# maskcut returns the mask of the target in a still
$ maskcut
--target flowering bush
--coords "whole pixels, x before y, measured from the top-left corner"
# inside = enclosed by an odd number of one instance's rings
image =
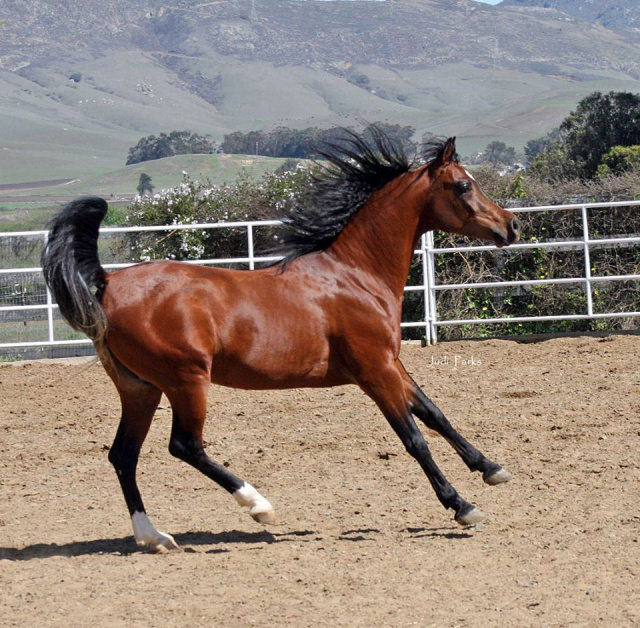
[[[267,172],[259,181],[252,180],[246,173],[241,174],[236,181],[219,185],[193,180],[185,171],[180,186],[148,196],[137,196],[129,206],[125,222],[126,226],[176,225],[263,220],[281,218],[289,212],[294,202],[304,196],[310,185],[311,175],[309,168],[300,165],[284,173]],[[161,259],[188,260],[215,258],[243,257],[247,255],[246,227],[218,229],[179,229],[163,232],[135,233],[130,235],[127,243],[134,261],[148,261]],[[277,229],[257,228],[254,238],[254,249],[257,254],[266,253],[277,245]]]

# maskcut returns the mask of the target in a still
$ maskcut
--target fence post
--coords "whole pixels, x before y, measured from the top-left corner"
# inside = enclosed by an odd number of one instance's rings
[[[424,280],[425,284],[425,299],[428,299],[428,308],[429,322],[428,320],[430,344],[437,344],[437,327],[436,323],[437,319],[436,292],[435,288],[436,282],[435,273],[434,248],[433,232],[429,231],[423,236],[424,240],[424,255],[426,262],[426,271]]]
[[[254,251],[253,229],[253,225],[249,224],[247,227],[247,233],[249,265],[250,270],[253,270],[255,268]]]
[[[54,334],[53,311],[53,301],[51,293],[48,286],[47,287],[45,283],[46,297],[47,312],[48,334],[48,341],[52,344],[55,340]],[[48,232],[43,235],[44,243],[44,247],[46,248],[48,241]]]
[[[424,339],[427,345],[431,345],[430,310],[429,294],[428,285],[428,272],[427,249],[426,236],[424,233],[421,237],[421,258],[422,264],[423,286],[424,313],[425,331],[425,335]]]
[[[583,225],[584,256],[585,268],[585,282],[587,302],[587,313],[589,317],[593,317],[592,287],[591,282],[591,267],[590,260],[589,239],[588,216],[588,212],[587,208],[584,204],[581,208]]]

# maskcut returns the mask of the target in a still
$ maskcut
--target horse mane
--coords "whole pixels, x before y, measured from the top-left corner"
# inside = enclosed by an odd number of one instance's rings
[[[370,125],[367,138],[348,129],[343,129],[343,136],[334,142],[324,144],[321,148],[315,149],[320,158],[315,160],[316,169],[313,175],[313,184],[309,193],[295,205],[287,216],[283,218],[285,229],[280,241],[279,252],[285,255],[283,266],[301,256],[328,248],[337,238],[350,220],[375,192],[402,174],[410,171],[417,165],[432,161],[443,148],[445,139],[434,137],[424,145],[420,155],[413,159],[408,158],[400,143],[386,135],[378,126]]]

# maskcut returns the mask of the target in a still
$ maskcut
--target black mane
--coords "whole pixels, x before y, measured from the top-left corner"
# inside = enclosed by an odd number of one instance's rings
[[[334,242],[350,220],[366,202],[372,194],[400,175],[409,171],[418,164],[432,161],[444,146],[444,139],[434,138],[424,147],[419,159],[408,159],[399,142],[393,140],[374,125],[368,128],[369,140],[345,128],[343,137],[336,142],[327,144],[317,151],[323,161],[316,161],[317,170],[311,191],[308,196],[292,209],[288,216],[283,218],[285,229],[279,249],[285,256],[284,264],[309,253],[326,249]]]

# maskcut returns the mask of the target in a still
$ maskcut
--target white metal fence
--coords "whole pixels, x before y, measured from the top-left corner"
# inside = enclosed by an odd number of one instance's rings
[[[590,256],[593,249],[600,247],[635,247],[640,245],[640,234],[594,238],[590,237],[588,212],[594,208],[627,207],[634,212],[640,212],[640,202],[586,204],[518,208],[511,211],[523,213],[545,211],[551,212],[580,211],[582,219],[582,234],[579,238],[542,242],[525,242],[513,245],[508,250],[534,249],[556,249],[581,250],[584,257],[584,273],[578,277],[547,279],[535,278],[518,281],[497,281],[477,283],[438,284],[436,280],[436,257],[455,253],[494,250],[491,245],[445,248],[435,248],[432,232],[423,236],[416,251],[422,270],[422,283],[405,287],[406,292],[419,292],[423,296],[424,306],[419,320],[402,322],[402,328],[419,328],[427,343],[436,343],[440,326],[529,322],[551,320],[572,320],[640,316],[640,304],[631,311],[594,312],[592,295],[594,284],[605,281],[640,281],[640,274],[632,274],[599,276],[592,274]],[[19,257],[24,267],[0,268],[0,350],[4,356],[23,353],[30,348],[46,349],[55,347],[92,346],[89,340],[74,332],[61,319],[49,292],[44,284],[38,260],[47,237],[48,231],[0,233],[0,264],[4,265],[17,249],[28,251]],[[533,285],[581,284],[586,295],[586,310],[580,313],[533,316],[481,318],[450,320],[438,316],[438,292],[471,288],[494,288],[517,287],[525,289]],[[151,227],[117,227],[101,229],[101,242],[122,234],[203,229],[246,229],[246,256],[196,260],[191,263],[211,265],[240,265],[249,269],[275,261],[278,257],[255,255],[254,231],[262,227],[273,227],[279,225],[278,221],[241,222],[179,225]],[[122,268],[133,262],[116,260],[103,265],[108,269]]]
[[[425,333],[427,343],[435,343],[437,339],[437,330],[438,326],[453,325],[519,323],[560,320],[573,320],[636,317],[640,316],[640,303],[631,311],[617,311],[595,312],[593,305],[593,286],[599,282],[640,280],[640,274],[607,275],[601,276],[592,274],[591,257],[591,250],[604,247],[640,246],[640,235],[637,231],[633,236],[614,236],[594,239],[590,235],[588,214],[590,209],[623,207],[639,214],[637,223],[640,227],[640,201],[633,202],[616,202],[511,208],[513,213],[526,213],[546,211],[553,212],[579,211],[581,215],[582,229],[581,237],[550,242],[523,242],[509,246],[509,251],[529,249],[581,250],[584,257],[584,273],[580,276],[568,278],[544,279],[535,279],[516,281],[482,282],[454,284],[437,284],[435,274],[435,256],[471,251],[493,250],[494,246],[483,246],[444,248],[435,248],[431,231],[423,237],[421,249],[425,265],[425,288],[426,296],[425,318],[427,322]],[[501,288],[559,284],[582,284],[586,295],[586,310],[579,314],[561,314],[541,316],[532,316],[456,319],[439,319],[437,310],[436,293],[440,291],[457,290],[468,288]],[[407,323],[409,327],[418,323]]]

